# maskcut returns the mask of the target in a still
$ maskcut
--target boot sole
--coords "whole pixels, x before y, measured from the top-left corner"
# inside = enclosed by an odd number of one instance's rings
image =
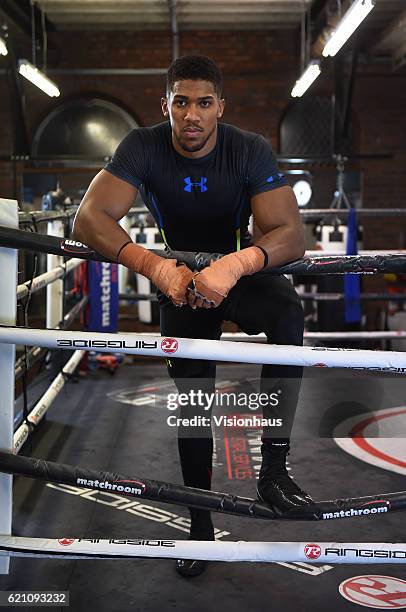
[[[192,563],[197,565],[190,567],[186,566],[184,569],[182,566],[178,566],[178,563],[183,560],[179,559],[175,562],[175,570],[181,577],[186,578],[193,578],[199,576],[207,569],[208,561],[194,560],[184,560],[184,561]]]

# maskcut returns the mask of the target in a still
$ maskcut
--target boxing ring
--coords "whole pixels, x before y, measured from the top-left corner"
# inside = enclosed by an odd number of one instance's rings
[[[17,297],[38,291],[73,270],[83,259],[106,260],[81,243],[59,237],[38,235],[16,229],[14,216],[14,227],[0,226],[0,257],[5,254],[8,265],[14,259],[6,279],[10,305],[8,314],[1,313],[0,340],[0,366],[6,365],[1,374],[1,385],[13,383],[16,372],[14,345],[32,346],[36,349],[68,349],[75,352],[45,394],[12,436],[11,408],[13,403],[10,391],[5,399],[10,409],[1,414],[0,431],[4,433],[1,442],[0,469],[3,473],[99,491],[107,490],[133,499],[146,499],[254,519],[271,520],[337,520],[354,517],[384,516],[391,512],[406,510],[406,491],[336,499],[316,502],[317,514],[301,518],[277,514],[265,504],[253,499],[220,492],[208,491],[139,477],[89,469],[40,459],[18,456],[18,452],[32,430],[40,421],[69,376],[75,371],[85,352],[90,351],[152,356],[160,358],[172,355],[184,358],[262,364],[266,363],[324,368],[348,368],[404,374],[406,370],[406,353],[336,348],[263,345],[257,343],[174,338],[143,334],[106,334],[66,330],[61,328],[39,329],[13,326],[13,317]],[[140,557],[263,562],[326,562],[333,564],[397,564],[406,562],[406,543],[375,542],[371,543],[305,541],[297,542],[211,542],[139,538],[129,539],[61,537],[52,539],[11,536],[11,477],[1,480],[0,557],[22,556],[39,558],[104,559]],[[406,271],[406,254],[311,257],[270,270],[270,274],[343,274],[349,272],[364,274]],[[20,286],[15,287],[16,251],[17,247],[60,256],[75,257],[53,271]],[[211,259],[208,254],[166,253],[200,269]],[[13,439],[13,444],[4,444],[5,432]]]

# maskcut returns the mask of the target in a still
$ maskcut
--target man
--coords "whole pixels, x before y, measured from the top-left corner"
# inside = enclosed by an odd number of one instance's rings
[[[118,147],[111,161],[93,180],[81,204],[75,222],[75,237],[108,257],[149,278],[159,289],[162,336],[220,339],[222,320],[234,321],[248,334],[264,332],[271,343],[301,345],[303,340],[303,313],[300,301],[290,282],[283,276],[270,275],[263,270],[300,258],[304,252],[304,235],[294,194],[277,167],[271,148],[263,137],[219,122],[224,110],[221,73],[216,64],[208,57],[191,55],[174,61],[168,70],[166,96],[161,100],[163,116],[170,120],[152,127],[133,130]],[[278,409],[264,409],[264,416],[279,415],[285,420],[284,438],[265,427],[261,449],[263,460],[258,482],[258,497],[279,512],[292,515],[315,512],[314,501],[291,480],[286,469],[286,457],[289,450],[289,434],[297,401],[302,373],[301,367],[264,365],[261,376],[261,391],[279,394]],[[133,243],[117,221],[126,215],[139,190],[154,218],[167,246],[174,250],[222,253],[227,255],[198,274],[172,260],[162,258]],[[186,427],[179,427],[178,445],[184,482],[188,486],[210,490],[213,446],[211,426],[201,425],[192,431]],[[181,393],[199,389],[213,392],[216,364],[206,360],[172,359],[168,360],[168,369]],[[210,512],[191,509],[190,539],[214,540],[214,532]],[[199,575],[206,562],[177,560],[177,570],[184,576]],[[251,211],[262,236],[252,245],[247,227]],[[190,404],[181,408],[180,418],[196,414],[197,409]]]

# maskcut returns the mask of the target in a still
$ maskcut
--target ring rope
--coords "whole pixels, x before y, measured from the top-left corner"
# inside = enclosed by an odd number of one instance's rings
[[[45,349],[35,346],[28,351],[26,355],[16,360],[15,365],[15,379],[18,380],[23,375],[26,365],[28,370],[38,361]],[[61,327],[57,325],[55,329],[65,329],[69,327],[77,316],[79,315],[86,306],[90,297],[86,295],[79,300],[64,317]]]
[[[40,459],[15,455],[0,451],[0,471],[55,483],[127,496],[136,499],[147,499],[172,504],[203,509],[226,514],[272,520],[278,519],[291,520],[288,515],[281,516],[277,514],[268,506],[260,501],[231,494],[200,489],[143,478],[125,476],[105,471],[98,471]],[[406,511],[406,491],[353,498],[348,498],[314,502],[319,510],[317,515],[299,517],[295,516],[293,520],[328,520],[354,517],[385,516],[389,511]]]
[[[181,358],[210,360],[247,363],[289,365],[315,367],[330,367],[353,368],[365,370],[386,371],[401,374],[406,373],[406,352],[380,351],[311,346],[307,347],[284,345],[277,345],[254,343],[182,338],[163,338],[159,336],[154,337],[133,333],[119,333],[113,334],[89,332],[23,328],[0,325],[0,342],[4,343],[37,346],[54,349],[80,349],[88,351],[109,352],[160,357],[166,358],[170,355]]]
[[[278,267],[267,269],[267,273],[275,275],[286,274],[306,275],[354,273],[361,274],[369,274],[386,272],[397,273],[406,273],[406,255],[378,255],[362,256],[354,255],[331,257],[312,257],[299,260]],[[0,226],[0,246],[11,248],[19,248],[63,256],[67,256],[100,261],[111,261],[79,242],[74,240],[23,231]],[[211,261],[221,258],[222,254],[196,253],[181,251],[164,251],[150,250],[164,257],[171,258],[184,263],[193,270],[201,270],[209,265]]]
[[[72,374],[79,365],[81,360],[84,355],[84,351],[76,350],[64,366],[59,374],[53,380],[44,394],[27,415],[24,421],[14,433],[13,440],[13,453],[17,454],[34,429],[41,421],[57,396],[64,386],[66,382],[66,376]]]
[[[22,284],[17,286],[17,300],[20,300],[30,293],[35,293],[59,279],[63,279],[66,275],[82,264],[82,259],[72,258],[65,263],[58,266]]]
[[[305,542],[247,542],[199,541],[144,539],[98,539],[64,538],[56,539],[32,538],[0,535],[0,556],[82,559],[120,559],[134,557],[185,559],[234,562],[292,562],[307,563],[312,562],[334,564],[398,564],[406,562],[406,543],[354,543],[320,542],[316,544]]]

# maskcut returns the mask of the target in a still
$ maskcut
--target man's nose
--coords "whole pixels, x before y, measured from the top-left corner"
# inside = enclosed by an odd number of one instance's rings
[[[196,105],[189,105],[187,108],[185,116],[185,120],[193,121],[196,122],[200,121],[200,116],[198,112],[198,109]]]

